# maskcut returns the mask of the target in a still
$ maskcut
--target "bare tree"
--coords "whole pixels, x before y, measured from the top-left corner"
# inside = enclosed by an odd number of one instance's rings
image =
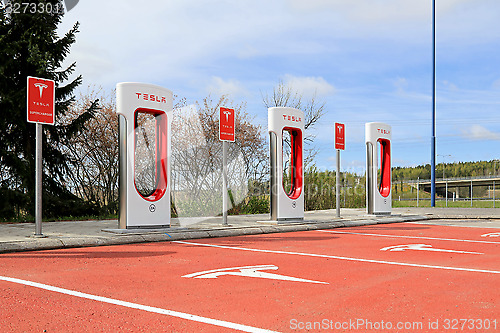
[[[84,130],[64,143],[62,148],[71,158],[70,172],[68,174],[69,186],[74,194],[87,201],[94,204],[101,209],[104,214],[116,213],[117,209],[118,181],[118,122],[115,110],[115,99],[103,93],[102,88],[89,87],[87,94],[81,96],[70,108],[62,123],[69,122],[80,115],[98,96],[100,101],[100,109],[95,113],[95,117],[86,123]]]
[[[267,167],[267,147],[260,126],[252,125],[252,119],[246,111],[245,103],[235,105],[224,95],[215,101],[208,97],[201,102],[188,106],[184,98],[176,103],[172,125],[172,159],[171,186],[174,209],[179,216],[213,216],[221,213],[222,189],[222,144],[218,138],[219,118],[218,111],[220,106],[235,108],[236,142],[229,144],[228,155],[228,180],[233,206],[244,200],[248,192],[249,179],[256,179],[263,176],[259,168]],[[82,96],[71,108],[65,121],[69,122],[83,112],[97,96],[101,101],[101,108],[81,133],[65,143],[63,149],[72,157],[68,184],[73,193],[110,213],[116,212],[118,191],[118,124],[114,98],[104,94],[101,88],[90,87],[89,92]],[[139,191],[148,192],[154,181],[154,150],[154,119],[145,118],[138,119],[138,129],[136,159],[136,183]]]
[[[277,86],[274,87],[271,95],[266,94],[262,96],[264,105],[268,108],[273,107],[289,107],[301,110],[305,115],[305,123],[304,125],[306,133],[304,135],[304,142],[308,145],[307,154],[305,158],[305,165],[311,163],[317,153],[317,149],[311,144],[314,140],[315,136],[312,132],[315,125],[323,115],[325,112],[325,102],[318,101],[315,93],[310,99],[305,102],[303,100],[303,96],[300,92],[295,90],[291,87],[286,85],[283,81],[280,81]],[[290,145],[289,139],[286,144]]]
[[[258,176],[258,170],[263,160],[267,160],[265,141],[261,134],[261,127],[252,124],[252,120],[246,111],[244,103],[235,105],[228,99],[227,95],[222,95],[215,103],[210,96],[200,102],[190,106],[186,105],[185,101],[174,110],[174,119],[172,127],[173,136],[172,140],[173,162],[172,172],[173,184],[173,198],[179,216],[211,216],[218,215],[221,211],[222,191],[221,193],[222,177],[221,171],[222,165],[222,144],[218,139],[219,125],[219,107],[223,106],[234,108],[236,115],[235,119],[236,141],[228,145],[228,183],[231,190],[230,198],[234,206],[246,197],[248,190],[248,180]]]

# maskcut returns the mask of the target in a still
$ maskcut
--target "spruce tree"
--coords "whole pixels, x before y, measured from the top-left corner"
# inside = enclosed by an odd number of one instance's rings
[[[18,216],[32,216],[34,211],[35,171],[35,125],[26,121],[26,93],[27,77],[31,76],[54,80],[56,84],[56,122],[54,126],[44,125],[43,144],[43,163],[44,167],[43,184],[44,192],[43,197],[44,216],[63,216],[93,213],[91,209],[69,191],[66,184],[66,176],[69,171],[69,165],[72,161],[59,149],[60,143],[83,131],[85,122],[92,117],[97,107],[97,101],[82,115],[67,125],[58,125],[58,118],[63,116],[74,101],[74,89],[83,82],[81,76],[68,80],[76,67],[75,62],[66,68],[61,68],[64,60],[67,56],[78,32],[78,21],[62,38],[56,34],[64,12],[61,0],[10,0],[13,9],[15,3],[32,3],[37,5],[35,13],[21,5],[20,10],[15,12],[6,7],[0,9],[0,218],[9,219]]]

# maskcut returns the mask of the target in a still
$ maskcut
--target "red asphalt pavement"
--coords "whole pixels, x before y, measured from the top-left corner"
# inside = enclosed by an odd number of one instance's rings
[[[234,331],[325,332],[500,332],[499,290],[500,272],[500,237],[486,234],[499,233],[497,229],[449,227],[407,223],[392,224],[328,230],[204,239],[195,241],[156,243],[4,254],[0,255],[1,332],[230,332]],[[400,251],[389,251],[399,245],[412,245]]]

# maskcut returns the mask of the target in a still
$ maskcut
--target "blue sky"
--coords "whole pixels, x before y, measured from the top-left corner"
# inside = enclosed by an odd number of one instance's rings
[[[431,0],[233,0],[229,1],[151,0],[144,2],[125,0],[82,0],[65,17],[60,29],[61,35],[77,21],[81,22],[80,33],[67,61],[77,61],[77,72],[85,77],[83,91],[87,85],[98,85],[110,92],[118,82],[129,81],[146,82],[164,86],[191,103],[210,94],[215,98],[227,93],[235,103],[246,101],[248,111],[267,133],[267,111],[262,102],[262,94],[271,93],[274,86],[281,80],[309,98],[316,92],[318,100],[325,102],[327,112],[313,130],[316,137],[314,144],[319,151],[315,163],[321,169],[335,170],[335,152],[333,148],[333,124],[338,121],[346,124],[346,149],[342,154],[342,169],[363,174],[365,161],[364,122],[378,121],[390,124],[393,130],[393,166],[409,166],[430,163],[432,72]],[[438,162],[489,160],[500,158],[500,19],[500,2],[496,0],[436,0],[437,58],[437,146]]]

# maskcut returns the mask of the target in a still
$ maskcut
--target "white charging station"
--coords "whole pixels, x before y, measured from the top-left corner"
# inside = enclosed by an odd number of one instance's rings
[[[280,222],[281,221],[303,220],[304,216],[304,191],[303,148],[304,124],[304,113],[300,110],[284,107],[273,107],[268,109],[268,119],[270,138],[270,153],[271,175],[270,189],[271,203],[271,220]]]
[[[170,190],[171,128],[173,95],[170,90],[155,85],[140,83],[118,83],[116,87],[116,96],[117,112],[119,116],[119,172],[120,176],[119,185],[119,225],[121,229],[170,227]]]
[[[365,139],[367,152],[366,167],[366,192],[367,214],[391,214],[392,208],[392,191],[391,152],[391,126],[387,124],[377,122],[365,123]]]

